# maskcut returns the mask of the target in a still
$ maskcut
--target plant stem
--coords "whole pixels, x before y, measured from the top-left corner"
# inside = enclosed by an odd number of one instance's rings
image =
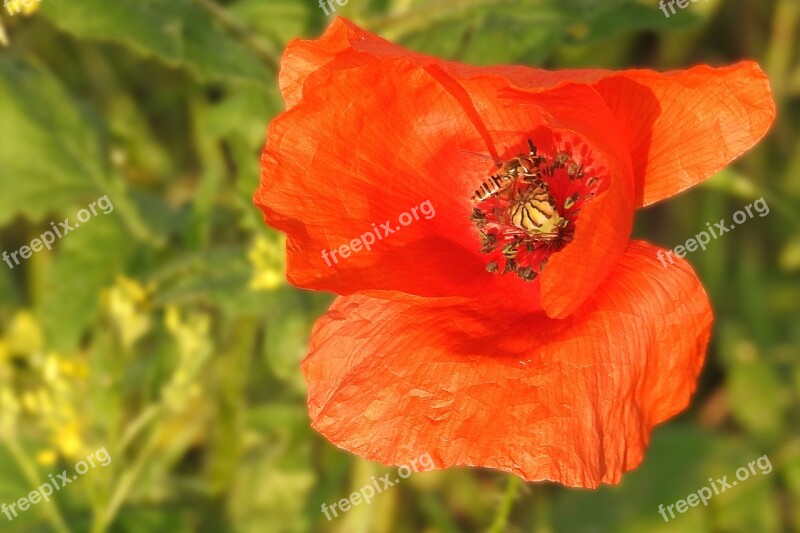
[[[4,46],[8,46],[9,43],[7,35],[5,31],[5,29],[2,23],[2,19],[0,19],[0,45]]]
[[[5,444],[29,484],[33,487],[38,487],[41,481],[39,475],[38,470],[22,449],[17,441],[11,438],[0,441]],[[56,502],[47,502],[42,508],[43,515],[45,515],[55,531],[59,533],[70,533],[70,529],[67,526]]]
[[[265,61],[270,67],[273,73],[277,73],[279,66],[279,54],[271,44],[254,33],[237,19],[229,14],[224,8],[212,0],[195,0],[195,2],[215,19],[224,27],[237,36],[242,39],[243,43]]]
[[[489,529],[489,533],[501,533],[506,531],[507,522],[521,483],[521,479],[515,475],[510,475],[504,495],[493,522]]]
[[[101,533],[105,532],[114,520],[120,509],[130,493],[135,484],[139,479],[149,460],[156,451],[159,440],[160,432],[156,431],[149,439],[132,465],[121,477],[112,493],[109,502],[104,511],[98,516],[96,516],[92,526],[92,533]]]

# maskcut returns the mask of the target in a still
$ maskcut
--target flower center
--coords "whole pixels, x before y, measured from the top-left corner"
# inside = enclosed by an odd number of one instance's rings
[[[574,160],[571,152],[560,151],[552,155],[538,153],[533,141],[528,140],[529,152],[504,161],[495,161],[498,171],[483,182],[472,196],[473,210],[471,218],[477,228],[481,241],[481,252],[490,255],[486,268],[488,272],[505,274],[512,271],[525,281],[533,281],[546,263],[550,255],[562,249],[573,238],[575,221],[583,203],[596,195],[600,180],[594,176],[588,176],[583,164]]]

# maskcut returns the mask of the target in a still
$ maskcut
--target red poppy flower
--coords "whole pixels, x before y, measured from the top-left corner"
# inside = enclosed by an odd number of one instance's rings
[[[747,61],[725,68],[698,67],[677,72],[577,70],[553,72],[523,67],[470,67],[407,51],[338,18],[318,41],[293,41],[283,57],[280,83],[288,109],[271,123],[262,160],[262,183],[254,198],[269,224],[287,234],[288,278],[297,286],[341,295],[315,326],[303,369],[309,388],[309,410],[314,427],[336,445],[371,460],[401,465],[428,453],[438,467],[469,464],[512,472],[528,480],[553,480],[566,485],[589,487],[614,482],[641,462],[652,428],[688,406],[709,340],[712,313],[702,285],[685,260],[661,264],[656,246],[629,239],[635,209],[667,198],[711,176],[755,144],[769,128],[776,114],[766,77],[756,64]]]

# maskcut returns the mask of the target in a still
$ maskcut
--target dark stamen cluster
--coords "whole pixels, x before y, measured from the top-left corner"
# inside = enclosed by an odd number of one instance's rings
[[[481,244],[480,252],[491,255],[486,267],[487,272],[504,274],[513,272],[526,281],[533,281],[545,265],[549,256],[571,241],[574,233],[574,221],[583,202],[596,195],[599,179],[594,176],[587,180],[584,164],[574,160],[570,151],[559,151],[553,156],[538,153],[536,146],[529,139],[530,152],[505,161],[495,161],[499,171],[483,182],[472,196],[474,206],[471,218],[478,230]]]

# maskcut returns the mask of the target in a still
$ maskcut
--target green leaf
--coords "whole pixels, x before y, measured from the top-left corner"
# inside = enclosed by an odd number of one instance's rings
[[[211,106],[208,113],[208,134],[212,136],[217,140],[235,135],[240,135],[247,139],[249,147],[259,152],[266,140],[265,130],[270,120],[276,115],[283,110],[284,105],[282,97],[276,84],[268,88],[250,83],[241,83],[230,86],[225,98]],[[258,157],[254,157],[250,153],[250,159],[255,163],[256,177],[259,163]]]
[[[727,378],[726,397],[734,418],[750,432],[761,439],[776,442],[780,439],[787,420],[791,396],[789,382],[784,379],[778,366],[770,361],[767,354],[742,335],[742,329],[728,325],[719,329],[720,344],[719,348],[721,364],[726,371]]]
[[[678,30],[690,28],[696,26],[702,19],[692,12],[682,13],[680,17],[665,17],[662,11],[655,5],[649,4],[627,3],[581,21],[570,28],[569,37],[566,42],[570,44],[590,44],[609,39],[618,35],[648,30]]]
[[[460,59],[473,64],[513,63],[522,62],[529,64],[541,64],[548,58],[561,39],[566,23],[566,17],[556,10],[550,11],[539,10],[530,12],[511,13],[507,16],[494,14],[486,18],[482,25],[475,30],[469,38],[468,45]],[[498,61],[498,52],[502,55]]]
[[[195,531],[192,521],[197,519],[193,512],[200,512],[207,511],[209,516],[203,522],[205,526],[210,528],[215,527],[221,529],[222,525],[210,523],[206,520],[214,518],[210,512],[213,508],[205,510],[206,503],[197,501],[194,507],[187,505],[185,510],[168,507],[159,508],[152,506],[132,506],[124,508],[120,513],[115,522],[113,531],[117,533],[144,533],[155,532],[188,533]]]
[[[260,0],[242,0],[230,6],[230,13],[238,19],[246,22],[262,36],[282,45],[293,39],[307,34],[313,25],[324,16],[316,1],[300,2],[293,0],[271,0],[267,2]]]
[[[5,504],[7,507],[21,499],[26,497],[39,485],[31,486],[30,482],[26,480],[18,464],[14,461],[13,456],[4,442],[0,441],[0,494],[0,505]],[[35,506],[30,507],[27,511],[20,511],[18,507],[7,512],[13,517],[10,522],[6,514],[0,514],[0,521],[3,533],[28,533],[42,531],[53,531],[47,526],[44,516],[42,504],[57,505],[54,501],[59,496],[56,494],[51,497],[51,502],[41,502]],[[24,447],[35,447],[38,443],[26,440],[15,444]],[[47,478],[42,474],[42,483],[47,482]]]
[[[252,275],[252,267],[247,260],[247,249],[242,246],[226,246],[213,248],[192,254],[185,253],[166,264],[155,273],[151,280],[157,284],[159,289],[153,303],[157,305],[177,304],[184,305],[216,305],[232,315],[251,313],[259,314],[263,306],[262,302],[264,297],[259,293],[249,290],[248,284]]]
[[[794,525],[794,530],[800,529],[800,454],[797,449],[797,443],[794,447],[795,456],[787,462],[783,469],[783,476],[789,493],[788,497],[790,502],[789,507],[789,516],[788,520]]]
[[[308,352],[308,343],[313,322],[303,310],[301,305],[296,304],[291,307],[287,306],[280,313],[271,313],[267,321],[267,327],[264,351],[265,358],[270,368],[279,379],[292,385],[297,391],[304,392],[306,387],[304,380],[299,370],[301,362]],[[302,295],[292,291],[295,303],[301,301]]]
[[[302,513],[305,502],[315,483],[315,474],[309,466],[311,459],[311,449],[307,427],[307,415],[304,409],[294,405],[275,403],[254,408],[248,417],[247,426],[258,431],[251,440],[255,441],[238,465],[228,501],[228,512],[237,525],[237,530],[246,533],[285,533],[311,531],[309,521]]]
[[[622,484],[612,487],[604,486],[595,491],[570,491],[557,500],[554,509],[554,530],[581,533],[613,531],[622,533],[646,531],[656,533],[662,532],[703,533],[714,531],[744,532],[757,531],[766,533],[779,531],[779,511],[776,505],[775,488],[778,479],[773,470],[754,465],[755,473],[749,471],[745,479],[737,481],[736,472],[765,454],[745,446],[737,439],[723,438],[688,428],[669,426],[656,431],[643,463],[635,470],[624,475]],[[717,480],[727,475],[727,482],[737,484],[707,499],[707,507],[700,502],[679,514],[674,504],[710,485],[709,478]],[[659,512],[659,505],[664,505],[667,522]],[[673,505],[674,518],[670,517],[668,505]]]
[[[418,5],[406,13],[372,22],[378,28],[390,21],[387,31],[389,37],[399,36],[404,45],[416,50],[473,64],[504,64],[513,63],[542,64],[568,35],[579,35],[583,38],[604,39],[615,33],[619,18],[624,22],[629,19],[634,24],[642,6],[630,5],[631,0],[619,0],[598,4],[577,0],[564,1],[548,0],[523,0],[512,4],[504,1],[499,5],[488,5],[478,1],[470,2],[460,9],[446,9],[447,2],[429,2]],[[645,23],[654,24],[649,16]]]
[[[106,215],[99,211],[97,215],[64,236],[57,245],[61,249],[46,274],[45,284],[38,310],[50,346],[57,350],[70,350],[76,346],[87,327],[95,318],[99,310],[101,290],[113,284],[117,274],[124,271],[124,267],[133,250],[131,237],[125,230],[120,219],[113,211]]]
[[[11,269],[7,268],[7,264],[4,262],[0,264],[0,300],[5,304],[3,308],[0,312],[6,312],[21,305],[22,300],[21,287]]]
[[[15,61],[0,57],[0,158],[0,189],[0,226],[20,214],[39,221],[49,212],[60,212],[65,208],[97,193],[103,180],[102,153],[97,134],[88,124],[88,120],[59,81],[39,64],[26,61]]]
[[[222,81],[230,79],[246,79],[266,84],[273,83],[268,68],[251,49],[238,41],[209,14],[191,0],[83,0],[79,2],[48,2],[43,5],[42,12],[59,28],[77,37],[82,38],[117,42],[130,48],[141,55],[153,56],[172,66],[186,68],[204,81]]]
[[[416,24],[412,16],[414,11],[409,12],[410,22],[399,21],[397,27],[391,27],[388,31],[390,37],[397,35],[402,45],[421,52],[474,64],[497,64],[521,62],[532,64],[544,61],[552,51],[567,23],[566,17],[560,8],[549,2],[534,9],[526,9],[523,5],[513,9],[505,6],[489,9],[484,5],[468,10],[445,12],[433,17],[430,22],[426,18]],[[421,14],[433,8],[429,4],[416,8]]]

